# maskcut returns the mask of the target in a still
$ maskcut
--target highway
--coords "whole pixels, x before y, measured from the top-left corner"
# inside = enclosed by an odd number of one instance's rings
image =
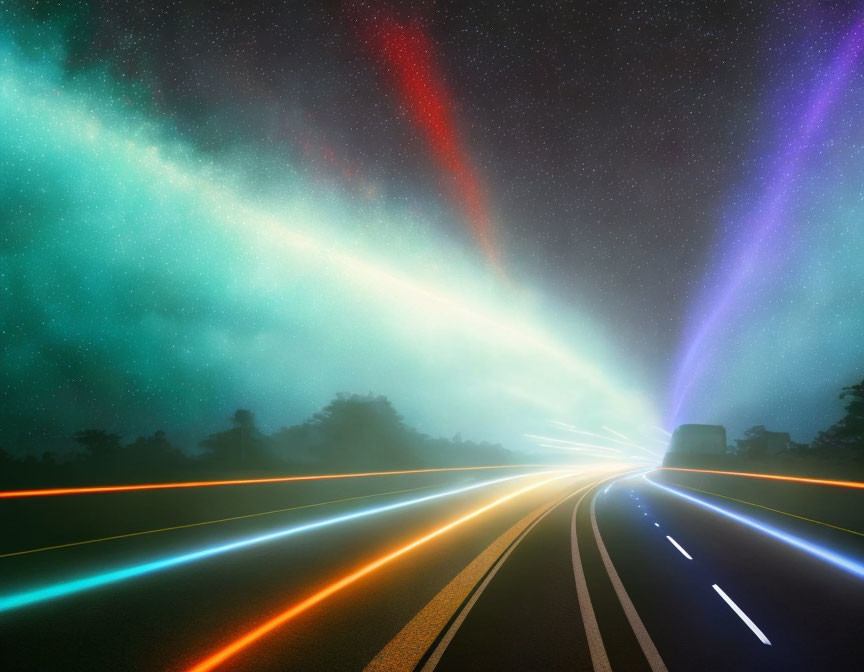
[[[594,468],[529,467],[366,476],[343,479],[0,499],[4,527],[0,559],[0,670],[31,670],[369,670],[857,670],[864,592],[863,489],[722,475],[602,465]]]

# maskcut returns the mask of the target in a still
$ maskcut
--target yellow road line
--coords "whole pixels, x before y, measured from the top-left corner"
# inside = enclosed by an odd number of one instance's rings
[[[801,516],[784,511],[765,506],[713,492],[702,490],[694,487],[676,484],[687,489],[723,498],[751,506],[760,508],[777,513],[824,526],[842,531],[859,536],[864,537],[864,533],[834,525],[821,521]]]
[[[454,529],[513,499],[553,481],[573,477],[573,472],[542,472],[559,474],[513,491],[463,515],[428,533],[362,566],[327,585],[308,597],[265,621],[193,666],[186,672],[208,672],[248,648],[273,631],[365,577],[416,549],[432,541]]]
[[[414,669],[459,608],[492,567],[521,535],[542,515],[561,502],[557,499],[552,503],[546,502],[519,521],[490,544],[424,607],[414,617],[364,668],[364,672],[388,672],[394,670],[410,670]]]
[[[0,559],[17,556],[108,541],[189,528],[215,524],[298,510],[374,497],[377,497],[439,487],[436,485],[432,485],[373,494],[340,499],[268,511],[188,524],[174,526],[86,540],[8,553],[0,555]]]

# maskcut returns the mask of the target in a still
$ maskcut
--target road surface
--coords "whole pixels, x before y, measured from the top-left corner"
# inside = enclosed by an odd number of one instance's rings
[[[646,472],[611,466],[558,474],[554,468],[412,474],[309,483],[291,483],[0,500],[4,529],[0,558],[0,670],[178,670],[334,670],[858,670],[864,624],[864,546],[864,490],[667,470]],[[184,561],[117,578],[120,571],[179,557]],[[279,537],[272,534],[323,521],[327,524]]]

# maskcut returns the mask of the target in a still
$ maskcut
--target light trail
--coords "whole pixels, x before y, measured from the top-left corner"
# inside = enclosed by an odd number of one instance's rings
[[[563,439],[558,439],[551,437],[529,434],[524,434],[525,438],[535,439],[539,441],[545,441],[557,444],[563,444],[567,446],[584,447],[610,451],[618,453],[624,452],[619,449],[596,444],[592,444]]]
[[[45,601],[116,583],[173,567],[297,534],[383,513],[462,493],[515,479],[561,472],[559,470],[516,475],[482,482],[417,498],[384,505],[276,530],[272,532],[239,539],[235,541],[207,547],[184,553],[94,574],[77,579],[60,582],[37,588],[0,596],[0,613]]]
[[[610,437],[610,436],[576,428],[571,425],[557,421],[553,421],[553,423],[561,426],[568,431],[578,434],[598,438],[604,441],[612,442],[624,446],[641,450],[646,452],[656,458],[661,456],[655,451],[636,443],[619,433],[617,434],[627,440],[622,440]],[[558,439],[551,439],[557,441],[566,441]],[[525,436],[535,436],[526,434]],[[592,445],[590,444],[581,444],[584,445]],[[541,438],[548,438],[546,437],[538,437]]]
[[[864,537],[864,533],[854,530],[834,525],[821,521],[794,514],[762,505],[713,492],[703,490],[689,486],[678,485],[686,489],[726,499],[750,506],[762,509],[812,523],[820,525],[855,535]]]
[[[607,453],[593,452],[586,448],[573,447],[551,444],[537,443],[535,445],[556,450],[563,450],[574,453],[578,456],[592,457],[599,459],[608,460],[613,459],[619,461],[647,461],[647,459],[640,456],[634,456],[630,455],[618,456]]]
[[[691,555],[675,540],[670,536],[666,534],[666,537],[670,542],[683,556],[689,560],[693,559]]]
[[[735,472],[716,470],[685,468],[661,467],[659,469],[666,470],[700,473],[704,473],[774,480],[841,487],[864,489],[864,482],[823,479],[782,475],[766,474],[743,472]]]
[[[646,477],[645,480],[653,486],[752,528],[809,554],[830,564],[853,574],[860,578],[864,578],[864,564],[856,560],[848,558],[822,546],[788,533],[744,515],[733,512],[697,497],[658,483]]]
[[[0,498],[14,498],[123,492],[153,490],[241,485],[309,481],[388,476],[412,474],[495,469],[528,468],[550,465],[499,465],[421,469],[392,471],[313,475],[306,475],[253,479],[221,480],[104,486],[26,490],[0,491]]]
[[[616,456],[609,453],[601,452],[595,452],[586,447],[564,446],[558,444],[536,443],[537,446],[559,450],[565,450],[570,452],[574,452],[580,455],[589,455],[606,459],[616,458]]]
[[[720,596],[759,639],[763,644],[771,646],[771,643],[765,635],[745,613],[738,606],[717,584],[713,584],[712,587]]]
[[[555,424],[561,425],[564,429],[573,433],[585,436],[589,436],[629,447],[640,447],[632,441],[623,441],[598,433],[585,430],[581,430],[569,425],[554,420]]]
[[[173,526],[85,540],[26,550],[0,554],[0,559],[5,558],[98,543],[165,532],[204,526],[299,510],[358,500],[416,491],[438,487],[437,484],[415,488],[398,490],[346,498],[273,510],[206,521]]]
[[[602,428],[603,429],[612,434],[619,437],[624,440],[631,441],[631,439],[623,434],[619,432],[604,425]]]
[[[254,643],[265,635],[346,587],[394,560],[456,527],[518,496],[556,480],[569,477],[570,473],[549,478],[516,490],[440,527],[433,531],[365,565],[330,584],[314,594],[273,617],[187,670],[187,672],[207,672]]]

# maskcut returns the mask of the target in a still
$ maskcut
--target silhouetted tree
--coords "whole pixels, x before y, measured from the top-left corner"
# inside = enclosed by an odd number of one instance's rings
[[[171,444],[164,431],[159,430],[150,436],[139,437],[123,448],[123,461],[125,469],[138,476],[153,476],[177,472],[188,466],[189,459],[178,449]]]
[[[767,430],[764,425],[758,425],[745,431],[744,439],[735,440],[740,455],[752,458],[759,458],[783,454],[787,454],[794,445],[788,433]]]
[[[88,457],[97,462],[105,464],[110,462],[116,459],[121,448],[119,435],[108,433],[103,430],[90,429],[77,432],[73,435],[75,442],[84,447],[88,453]]]
[[[845,407],[846,415],[838,422],[828,429],[820,433],[813,442],[813,449],[827,456],[853,456],[860,459],[864,459],[864,379],[861,383],[843,388],[839,399],[850,398]]]
[[[766,453],[764,438],[767,431],[764,425],[759,425],[747,429],[744,433],[744,438],[735,440],[738,454],[750,457],[757,457],[764,456]]]
[[[262,466],[267,462],[264,450],[264,437],[255,425],[254,415],[250,410],[238,409],[230,419],[235,426],[226,431],[212,434],[202,441],[200,445],[209,451],[203,459],[221,467],[248,468],[257,468]]]
[[[414,466],[421,461],[413,449],[420,439],[419,435],[405,426],[401,418],[387,398],[382,396],[340,394],[323,409],[314,415],[307,430],[307,437],[311,439],[310,452],[324,462],[341,464],[346,467],[371,468],[377,467],[388,468]]]

